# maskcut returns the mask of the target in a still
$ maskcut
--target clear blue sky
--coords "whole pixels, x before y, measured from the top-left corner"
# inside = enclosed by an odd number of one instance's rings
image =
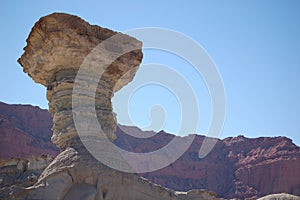
[[[8,103],[19,103],[36,105],[47,109],[47,101],[45,97],[45,88],[36,84],[23,72],[20,66],[16,61],[23,52],[22,48],[26,45],[25,41],[34,23],[42,16],[55,12],[64,12],[77,15],[91,23],[119,31],[144,27],[160,27],[176,30],[192,38],[205,48],[216,64],[222,77],[226,91],[227,99],[227,113],[223,131],[221,137],[235,136],[241,134],[250,137],[283,135],[292,138],[295,143],[300,146],[300,1],[257,0],[251,1],[171,1],[75,1],[68,0],[60,1],[35,1],[31,0],[21,1],[11,0],[1,2],[1,29],[0,90],[0,101]],[[150,86],[137,91],[130,104],[129,108],[136,125],[142,127],[148,123],[148,114],[145,106],[155,104],[166,104],[166,112],[169,113],[165,129],[170,132],[176,132],[179,122],[175,106],[176,102],[167,91],[163,92],[158,86]],[[200,100],[199,107],[201,112],[199,133],[206,133],[210,117],[210,102],[203,80],[193,80],[191,76],[191,85],[199,87],[197,96]],[[188,70],[181,68],[187,64],[172,55],[158,52],[145,51],[145,62],[156,62],[167,64],[180,72],[189,74]]]

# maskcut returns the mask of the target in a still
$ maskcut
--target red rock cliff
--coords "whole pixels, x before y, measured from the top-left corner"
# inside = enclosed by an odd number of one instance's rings
[[[0,138],[1,136],[0,145],[0,159],[15,157],[23,158],[28,157],[34,155],[40,155],[44,154],[57,155],[58,150],[54,144],[50,140],[52,133],[51,129],[52,125],[52,118],[48,111],[29,105],[10,105],[0,102]]]
[[[204,137],[197,135],[189,150],[175,162],[166,168],[151,173],[141,174],[145,177],[154,182],[176,190],[186,191],[192,189],[207,189],[216,192],[220,197],[231,198],[240,198],[259,197],[267,194],[284,192],[294,194],[300,196],[300,148],[293,144],[291,140],[285,137],[275,137],[273,138],[265,137],[250,139],[242,136],[227,138],[223,140],[219,140],[212,152],[206,157],[200,160],[198,157],[198,152]],[[8,105],[0,102],[0,135],[2,139],[0,141],[0,158],[19,157],[28,157],[31,155],[37,155],[46,154],[57,155],[58,149],[50,142],[52,121],[50,114],[45,110],[35,107],[27,105]],[[158,149],[168,143],[175,136],[162,131],[148,139],[139,139],[126,135],[119,127],[116,133],[117,137],[115,144],[125,149],[135,152],[148,152]],[[132,131],[142,131],[137,128],[131,127]]]

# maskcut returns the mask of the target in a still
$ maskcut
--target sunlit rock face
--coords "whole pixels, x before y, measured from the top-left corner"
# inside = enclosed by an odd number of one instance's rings
[[[134,174],[121,172],[110,168],[96,160],[84,147],[80,139],[74,121],[74,110],[83,112],[84,119],[87,132],[90,131],[89,122],[93,117],[88,108],[96,109],[96,116],[106,137],[111,140],[115,140],[116,122],[112,110],[111,99],[114,93],[132,80],[142,59],[141,42],[129,36],[96,26],[92,26],[78,17],[66,14],[55,13],[40,19],[34,26],[28,38],[24,53],[18,61],[23,67],[24,71],[36,82],[47,87],[47,98],[49,102],[49,109],[53,116],[53,132],[52,141],[61,149],[61,153],[54,159],[42,173],[37,182],[30,188],[15,188],[5,189],[2,193],[4,198],[27,199],[75,199],[88,200],[92,199],[99,200],[152,200],[156,199],[175,200],[218,199],[214,193],[199,190],[187,192],[175,192],[152,183]],[[84,91],[74,98],[74,88]],[[102,48],[97,49],[98,45],[103,43]],[[94,56],[90,57],[90,52],[95,52]],[[116,36],[114,40],[110,39]]]
[[[53,135],[52,140],[57,146],[63,150],[67,147],[79,145],[77,139],[77,134],[73,120],[72,111],[72,94],[77,73],[83,62],[95,47],[118,33],[118,43],[111,44],[107,42],[104,49],[95,56],[85,63],[92,66],[85,68],[86,77],[82,81],[78,76],[77,85],[81,86],[86,91],[96,95],[80,95],[80,102],[86,104],[83,106],[94,106],[87,103],[95,101],[95,107],[97,111],[97,115],[102,128],[109,139],[115,139],[116,122],[112,110],[111,98],[114,92],[118,90],[132,80],[142,59],[141,42],[127,35],[119,33],[97,26],[93,26],[78,17],[66,14],[55,13],[42,18],[34,25],[28,38],[24,53],[18,61],[23,67],[24,72],[28,74],[34,81],[47,87],[47,98],[49,102],[49,109],[53,116]],[[101,63],[109,63],[109,55],[119,51],[125,47],[136,49],[122,55],[108,65],[101,65]],[[99,71],[101,71],[101,77],[99,81],[93,81]],[[93,87],[86,87],[87,84],[93,84],[97,91],[93,91]]]
[[[300,148],[294,144],[289,138],[283,137],[273,137],[247,138],[242,136],[226,138],[218,141],[211,153],[207,155],[204,159],[199,159],[198,154],[199,148],[204,140],[204,136],[197,135],[193,143],[185,153],[178,160],[167,167],[150,173],[140,174],[142,176],[153,182],[174,190],[182,191],[186,191],[197,188],[202,188],[216,192],[221,197],[228,199],[234,198],[241,199],[255,199],[263,196],[267,194],[284,192],[299,196],[300,194],[300,177],[299,173],[300,163]],[[31,162],[33,155],[38,156],[37,163],[41,163],[39,157],[47,159],[43,154],[58,155],[58,150],[50,140],[52,133],[51,129],[52,125],[52,118],[48,111],[29,105],[10,105],[0,102],[0,147],[0,199],[4,199],[1,195],[1,187],[20,186],[28,186],[33,185],[49,163],[35,165],[35,161]],[[116,133],[117,138],[113,143],[125,150],[138,153],[145,152],[150,152],[159,149],[168,143],[176,136],[161,131],[154,136],[146,139],[134,137],[126,133],[133,133],[143,135],[152,134],[154,133],[144,132],[136,127],[126,127],[119,124]],[[15,158],[8,161],[6,160],[9,158]],[[29,162],[30,167],[26,167]],[[10,162],[14,160],[18,162]]]

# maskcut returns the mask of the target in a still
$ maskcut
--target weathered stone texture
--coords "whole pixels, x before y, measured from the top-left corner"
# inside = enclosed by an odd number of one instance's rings
[[[38,179],[38,177],[42,172],[50,163],[53,159],[51,156],[45,155],[41,155],[43,156],[33,156],[26,159],[17,158],[5,159],[0,160],[0,188],[12,186],[11,185],[26,187],[33,185]]]
[[[211,153],[203,159],[198,159],[198,152],[204,137],[197,135],[193,143],[187,151],[178,160],[167,167],[160,170],[149,173],[141,174],[146,178],[152,182],[174,190],[183,191],[200,188],[216,192],[219,197],[228,198],[236,198],[243,199],[253,197],[253,199],[272,193],[279,193],[283,192],[292,194],[299,196],[300,175],[299,174],[300,148],[293,144],[290,139],[283,137],[278,137],[246,138],[242,136],[220,140]],[[1,158],[14,157],[26,158],[32,155],[42,155],[43,153],[52,152],[52,148],[50,140],[51,134],[52,119],[49,113],[45,110],[40,109],[36,107],[25,105],[9,105],[0,103],[0,116],[2,120],[0,124],[1,149]],[[117,138],[113,143],[121,148],[134,152],[150,152],[158,149],[167,144],[174,136],[163,131],[150,138],[145,139],[133,137],[122,131],[125,130],[138,135],[143,134],[145,135],[154,133],[143,132],[139,129],[135,127],[126,127],[119,125],[116,132]],[[9,182],[2,181],[2,186],[6,185],[19,185],[21,179],[17,179],[20,175],[27,180],[29,176],[30,182],[24,183],[28,185],[33,184],[32,180],[37,180],[42,171],[34,171],[37,177],[21,173],[15,173],[8,175],[11,177]]]
[[[18,61],[23,67],[24,72],[28,74],[34,81],[47,87],[47,98],[49,101],[49,110],[53,116],[53,135],[52,140],[57,146],[63,150],[67,147],[76,145],[76,137],[78,137],[73,121],[72,110],[72,95],[74,87],[74,82],[78,71],[89,54],[93,50],[102,42],[114,36],[118,35],[117,44],[104,43],[106,46],[102,49],[98,49],[99,52],[85,64],[88,65],[85,76],[77,77],[77,85],[83,86],[84,94],[80,96],[79,102],[73,102],[74,107],[90,106],[91,102],[95,101],[95,106],[100,123],[108,138],[114,141],[115,137],[116,123],[114,115],[112,111],[111,98],[115,92],[132,80],[139,65],[142,59],[141,43],[132,37],[97,26],[93,26],[78,17],[66,14],[58,13],[54,13],[39,20],[32,29],[27,41],[27,46],[24,48],[25,52]],[[134,50],[124,54],[116,59],[108,66],[100,64],[110,62],[108,55],[114,54],[118,49],[123,47],[133,48]],[[93,89],[85,85],[93,85],[97,86],[95,98]],[[102,69],[101,77],[97,77]]]

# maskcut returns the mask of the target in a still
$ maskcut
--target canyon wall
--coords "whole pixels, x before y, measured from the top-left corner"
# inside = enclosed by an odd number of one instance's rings
[[[299,196],[300,178],[299,170],[300,168],[300,148],[293,144],[291,140],[285,137],[274,137],[248,138],[241,136],[219,140],[212,152],[206,157],[200,160],[198,157],[198,151],[204,137],[197,135],[193,143],[186,153],[175,162],[163,169],[155,172],[140,174],[153,182],[175,190],[183,191],[187,191],[191,189],[206,189],[216,192],[220,197],[233,198],[259,197],[267,194],[284,192],[293,194]],[[0,131],[0,137],[6,138],[6,130],[13,130],[14,140],[7,140],[6,146],[1,150],[1,159],[9,157],[19,157],[23,158],[32,156],[32,151],[23,151],[23,146],[13,144],[22,142],[28,147],[24,150],[34,148],[34,144],[40,144],[44,142],[51,144],[50,138],[52,134],[50,128],[52,125],[50,114],[46,111],[33,106],[23,105],[8,105],[0,102],[1,107],[0,114],[2,121],[8,120],[13,117],[19,120],[17,123],[11,123],[6,126],[1,126]],[[135,152],[148,152],[158,149],[168,143],[175,136],[162,131],[150,138],[146,139],[138,139],[125,134],[122,130],[141,132],[137,127],[127,127],[119,125],[116,132],[117,139],[113,142],[122,148]],[[31,143],[31,137],[22,138],[23,134],[30,134],[26,132],[33,124],[23,122],[32,117],[32,113],[38,116],[39,123],[32,133],[36,143]],[[58,148],[53,152],[53,146],[43,145],[38,150],[34,151],[35,155],[41,155],[48,152],[52,152],[55,156],[58,152]],[[23,124],[20,128],[16,128],[18,124]],[[39,136],[40,133],[47,135]],[[140,134],[147,134],[146,131]]]
[[[40,155],[47,154],[54,156],[58,154],[59,150],[49,139],[52,135],[51,126],[52,128],[52,118],[50,114],[47,110],[43,110],[37,107],[29,105],[10,105],[0,102],[0,134],[1,138],[0,143],[0,158],[3,159],[16,157],[21,158],[25,158],[31,156],[36,156]]]

